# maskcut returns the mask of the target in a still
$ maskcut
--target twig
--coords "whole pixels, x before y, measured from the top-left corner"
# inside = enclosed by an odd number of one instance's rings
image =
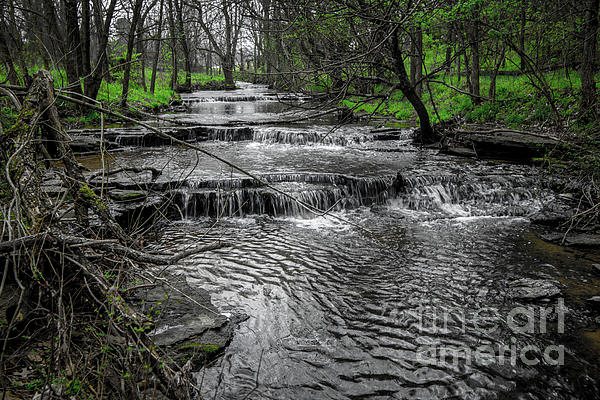
[[[203,246],[196,247],[176,254],[171,256],[155,255],[142,251],[133,249],[112,241],[108,242],[104,240],[92,240],[83,237],[67,236],[61,237],[57,237],[57,241],[67,245],[81,247],[88,247],[111,252],[127,257],[135,261],[145,263],[149,263],[157,265],[168,265],[176,263],[182,259],[194,254],[205,252],[221,248],[228,245],[222,242],[218,242]]]

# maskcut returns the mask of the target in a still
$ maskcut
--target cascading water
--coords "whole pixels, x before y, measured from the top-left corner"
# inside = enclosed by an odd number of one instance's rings
[[[330,174],[287,174],[283,175],[270,175],[262,178],[273,187],[265,187],[254,181],[244,180],[202,182],[195,185],[204,187],[200,189],[181,188],[180,195],[175,198],[175,204],[181,209],[185,210],[184,217],[191,218],[202,216],[242,216],[250,214],[258,215],[265,214],[276,216],[294,216],[315,214],[312,210],[336,211],[381,203],[394,193],[394,180],[388,177],[374,178],[356,178]],[[243,187],[254,184],[260,187]]]
[[[296,145],[317,144],[345,146],[351,144],[357,144],[372,140],[372,138],[366,134],[358,134],[355,132],[352,134],[345,134],[336,130],[328,130],[322,128],[318,130],[313,127],[309,128],[293,128],[267,127],[269,128],[255,129],[253,137],[253,141],[267,143],[291,144]]]
[[[441,398],[595,398],[598,350],[571,332],[567,338],[557,331],[557,299],[545,301],[543,307],[555,307],[546,333],[517,332],[506,317],[516,308],[530,305],[510,294],[511,281],[526,278],[546,279],[551,276],[567,284],[576,277],[597,285],[598,280],[581,272],[581,260],[540,251],[542,245],[533,238],[527,217],[555,196],[541,182],[540,173],[531,167],[454,158],[412,145],[408,128],[401,133],[361,126],[344,127],[337,132],[321,122],[310,125],[256,126],[234,139],[233,130],[212,133],[200,146],[255,174],[278,191],[196,152],[178,147],[143,149],[121,153],[110,160],[113,166],[151,165],[164,171],[154,184],[173,194],[173,222],[164,228],[158,249],[175,252],[218,237],[232,246],[192,256],[169,268],[192,284],[210,291],[214,302],[223,312],[246,315],[224,355],[197,373],[204,398],[334,399]],[[231,114],[216,93],[203,92],[183,96],[185,101],[201,97],[192,113],[176,117],[200,124],[212,117],[220,124],[242,119],[272,121],[280,106],[271,101],[257,101],[251,106],[235,107],[246,102],[231,102]],[[473,355],[482,346],[513,351],[517,362],[495,357],[488,363]],[[566,345],[567,367],[555,367],[543,352],[552,345]],[[247,85],[234,96],[273,96],[267,88]],[[457,357],[435,355],[421,358],[422,349],[462,349]],[[279,190],[334,216],[310,214]],[[475,323],[482,310],[488,310],[482,325],[495,325],[494,332],[479,328]],[[539,350],[525,354],[539,363],[527,366],[520,358],[529,345]],[[570,310],[566,320],[580,312]]]

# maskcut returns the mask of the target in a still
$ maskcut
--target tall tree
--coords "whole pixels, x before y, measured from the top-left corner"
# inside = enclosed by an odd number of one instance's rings
[[[81,94],[82,92],[80,80],[81,62],[82,58],[80,33],[78,21],[78,11],[77,0],[64,0],[64,5],[66,25],[66,31],[67,53],[65,58],[66,62],[65,63],[67,79],[69,83],[69,90],[76,93]]]
[[[226,84],[231,86],[235,85],[233,77],[235,54],[242,26],[240,5],[237,1],[227,0],[221,0],[220,3],[214,3],[201,1],[187,2],[186,4],[195,10],[197,14],[197,21],[208,38],[213,51],[219,58]],[[213,18],[221,16],[222,31],[220,33],[209,27],[209,18]],[[214,6],[217,8],[210,8]]]
[[[186,73],[185,85],[186,89],[191,87],[191,66],[190,53],[187,39],[186,32],[183,15],[184,11],[184,0],[173,0],[176,9],[178,34],[180,44],[184,58],[185,73]]]
[[[160,58],[160,52],[162,40],[163,13],[164,5],[164,0],[160,0],[159,10],[159,14],[157,22],[157,30],[155,36],[155,50],[152,67],[152,73],[150,87],[150,92],[154,93],[155,89],[159,58]]]
[[[7,79],[11,84],[15,85],[19,84],[17,72],[15,66],[13,62],[13,58],[12,53],[8,45],[8,40],[9,34],[7,30],[8,25],[5,16],[5,8],[6,4],[2,1],[0,4],[0,59],[6,68]]]
[[[85,77],[90,74],[91,70],[91,52],[90,15],[90,0],[81,0],[82,7],[81,16],[81,43],[82,49],[81,53],[82,57],[81,64],[82,69],[81,72],[81,76]]]
[[[411,48],[410,61],[411,59],[410,68],[410,76],[411,84],[415,87],[415,91],[419,97],[422,91],[422,81],[423,63],[422,59],[423,49],[423,32],[420,23],[417,23],[415,27],[411,31]]]
[[[480,31],[479,24],[480,12],[479,7],[476,3],[471,12],[471,20],[467,23],[468,27],[467,32],[471,56],[471,61],[470,88],[470,92],[472,95],[473,102],[477,103],[480,102]]]
[[[411,84],[404,65],[404,59],[402,53],[401,43],[398,37],[397,27],[395,28],[391,36],[390,48],[392,57],[395,75],[398,87],[414,108],[419,118],[420,126],[420,136],[422,141],[429,143],[435,141],[435,134],[431,125],[429,114],[425,106],[417,92],[415,87]]]
[[[173,0],[168,0],[168,17],[170,37],[171,49],[172,71],[170,85],[171,89],[175,89],[178,81],[178,69],[177,46],[176,25],[174,16],[175,12],[173,2]]]
[[[135,0],[132,17],[129,28],[127,43],[127,49],[122,86],[121,107],[126,107],[127,103],[130,82],[131,66],[133,58],[133,51],[137,27],[141,14],[143,0]]]
[[[581,109],[584,114],[589,114],[589,116],[595,116],[595,112],[597,100],[597,91],[595,79],[596,74],[598,26],[599,0],[585,0],[585,14],[583,34],[583,48],[581,68],[582,93],[581,102]]]
[[[86,76],[84,83],[86,96],[96,100],[103,79],[104,73],[108,71],[108,65],[107,48],[110,35],[110,28],[115,10],[117,0],[111,0],[106,10],[103,9],[103,2],[100,0],[93,0],[95,25],[98,38],[98,52],[92,72]]]

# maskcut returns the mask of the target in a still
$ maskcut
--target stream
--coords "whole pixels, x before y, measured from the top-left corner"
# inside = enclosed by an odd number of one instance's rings
[[[190,111],[165,117],[211,126],[211,138],[197,145],[263,178],[270,186],[261,185],[211,158],[180,146],[137,147],[135,140],[118,139],[132,148],[113,155],[110,163],[121,166],[151,166],[164,170],[158,181],[184,180],[173,201],[179,206],[161,232],[160,248],[176,251],[219,238],[232,246],[192,256],[171,267],[172,272],[184,275],[190,285],[210,291],[214,305],[227,315],[246,314],[224,354],[196,374],[204,398],[231,399],[472,399],[485,398],[557,399],[598,398],[600,330],[583,328],[599,323],[582,304],[584,297],[598,293],[600,279],[589,272],[598,256],[547,244],[538,239],[528,218],[558,195],[547,188],[542,171],[529,166],[449,156],[413,145],[411,128],[376,129],[372,124],[345,125],[333,130],[335,121],[323,116],[292,124],[278,122],[292,116],[310,116],[309,112],[296,113],[284,103],[301,100],[258,85],[242,84],[240,89],[228,92],[199,92],[181,95]],[[559,282],[563,294],[534,301],[514,294],[515,281]],[[324,212],[317,215],[290,199],[289,194]],[[525,309],[534,313],[534,329],[516,329],[526,324]],[[235,120],[242,129],[227,125]]]

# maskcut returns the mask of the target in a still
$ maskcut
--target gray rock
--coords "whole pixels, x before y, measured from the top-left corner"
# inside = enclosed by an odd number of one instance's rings
[[[556,145],[557,141],[551,138],[535,135],[531,135],[521,132],[496,130],[492,133],[486,133],[462,131],[455,134],[450,147],[462,147],[468,149],[473,149],[479,158],[494,158],[516,160],[527,160],[544,155],[546,151]]]
[[[586,234],[582,233],[582,234],[567,235],[567,244],[570,246],[583,247],[587,248],[591,247],[596,248],[600,248],[600,235],[596,234]]]
[[[184,278],[169,276],[169,285],[161,284],[153,288],[137,290],[134,296],[134,304],[136,308],[154,321],[154,328],[148,335],[154,339],[155,344],[167,352],[176,361],[182,365],[190,361],[194,365],[200,365],[213,357],[224,349],[231,340],[236,324],[245,318],[241,316],[228,318],[220,313],[212,304],[208,292],[199,288],[193,288],[188,285]]]
[[[600,264],[592,264],[592,270],[595,274],[600,275]]]
[[[477,157],[477,153],[474,151],[472,147],[470,148],[458,145],[447,145],[449,146],[442,151],[447,154],[460,156],[465,157]]]
[[[561,224],[569,220],[574,212],[573,208],[561,201],[557,200],[546,204],[536,213],[530,217],[531,222],[542,225],[558,227]]]
[[[80,153],[99,152],[101,147],[102,142],[100,136],[94,135],[81,134],[75,135],[71,134],[72,139],[69,143],[70,146],[75,153]]]
[[[595,308],[600,308],[600,296],[593,296],[593,297],[586,299],[586,302]]]
[[[563,245],[584,248],[600,248],[600,234],[580,233],[575,233],[573,234],[568,234],[563,244]],[[542,235],[540,236],[543,240],[557,244],[561,244],[564,235],[559,233],[551,233],[553,234]]]
[[[560,283],[551,279],[542,279],[522,278],[509,283],[509,296],[513,298],[524,300],[541,300],[553,298],[562,294],[562,291],[560,287]]]
[[[109,195],[113,200],[121,202],[130,202],[141,201],[147,197],[147,193],[142,191],[113,189],[108,192]]]

